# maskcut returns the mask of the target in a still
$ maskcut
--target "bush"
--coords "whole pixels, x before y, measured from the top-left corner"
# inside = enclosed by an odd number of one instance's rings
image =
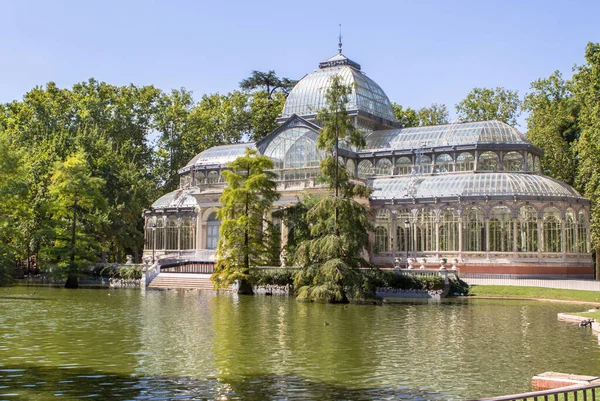
[[[107,278],[129,280],[138,280],[142,278],[142,265],[120,265],[112,264],[110,265],[103,265],[97,266],[91,269],[90,274],[93,276]]]
[[[443,278],[437,275],[433,276],[411,275],[402,275],[390,270],[385,271],[381,270],[379,276],[376,280],[377,287],[385,287],[397,289],[417,289],[430,291],[443,289],[444,285],[444,281]]]
[[[456,279],[450,279],[450,290],[449,295],[468,295],[470,288],[468,284],[457,276]]]
[[[281,286],[292,285],[294,278],[294,274],[293,270],[284,268],[276,269],[270,269],[252,268],[250,271],[250,281],[253,285],[260,286],[274,285]]]

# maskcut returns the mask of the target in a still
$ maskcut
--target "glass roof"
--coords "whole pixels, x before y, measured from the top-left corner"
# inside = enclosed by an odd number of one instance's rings
[[[519,144],[531,144],[524,135],[514,128],[499,121],[484,121],[480,122],[458,123],[452,124],[384,130],[368,133],[365,137],[367,145],[364,149],[369,151],[380,150],[418,149],[423,146],[428,148],[445,146],[475,144],[496,144],[500,143]]]
[[[314,115],[325,106],[325,95],[333,76],[338,75],[342,77],[342,82],[346,85],[350,85],[352,90],[346,110],[361,110],[391,121],[396,121],[390,101],[382,89],[371,79],[356,68],[353,62],[342,55],[338,55],[322,63],[323,67],[302,78],[291,91],[284,106],[282,117],[288,117],[294,114],[301,116]]]
[[[274,137],[264,150],[263,154],[271,158],[274,162],[276,168],[294,168],[319,166],[320,163],[324,156],[322,151],[318,150],[316,143],[318,133],[307,128],[299,127],[295,127],[285,130]]]
[[[164,195],[153,203],[151,207],[154,209],[171,208],[178,208],[193,207],[197,205],[197,201],[195,197],[191,195],[191,191],[178,189],[178,190],[168,193]]]
[[[372,199],[430,198],[479,196],[545,196],[582,198],[575,190],[566,184],[545,176],[519,173],[471,173],[469,174],[452,174],[440,176],[408,176],[393,178],[382,178],[374,179],[370,185],[374,191],[371,196]]]
[[[244,154],[247,148],[256,149],[254,141],[253,142],[245,143],[217,146],[208,149],[198,154],[185,166],[188,167],[195,165],[204,165],[225,164],[234,160],[238,157]]]

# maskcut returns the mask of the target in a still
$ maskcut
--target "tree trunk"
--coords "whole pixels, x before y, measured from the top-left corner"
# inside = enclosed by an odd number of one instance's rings
[[[76,237],[76,233],[77,215],[76,217],[77,202],[75,202],[73,206],[73,217],[71,241],[70,258],[69,271],[67,280],[65,284],[65,288],[78,288],[78,280],[76,268],[75,263],[75,255]]]

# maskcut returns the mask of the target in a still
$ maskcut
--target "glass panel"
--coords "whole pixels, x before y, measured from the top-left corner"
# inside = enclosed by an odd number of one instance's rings
[[[529,153],[527,155],[527,165],[528,171],[533,172],[534,170],[534,162],[533,155]]]
[[[497,154],[493,152],[483,152],[479,157],[477,169],[480,171],[495,171],[499,170],[499,159]]]
[[[156,236],[156,249],[161,249],[159,250],[165,249],[165,231],[164,222],[163,218],[158,217],[157,221]]]
[[[387,227],[379,226],[375,230],[375,254],[379,254],[383,252],[387,252],[389,249],[389,239]]]
[[[513,252],[513,231],[512,216],[509,207],[496,207],[492,209],[490,219],[490,251],[495,252]]]
[[[358,166],[358,176],[361,178],[365,178],[368,176],[372,176],[373,174],[373,167],[372,163],[368,160],[361,160]]]
[[[523,206],[520,210],[518,223],[517,226],[517,252],[538,252],[538,239],[537,216],[537,212],[532,206]]]
[[[178,250],[178,235],[179,229],[177,219],[176,217],[169,217],[167,221],[166,234],[166,250]]]
[[[216,249],[218,245],[219,238],[219,234],[220,222],[217,218],[216,213],[212,212],[210,215],[207,222],[207,234],[206,249]]]
[[[516,152],[507,152],[503,157],[503,165],[504,171],[524,171],[524,164],[523,157],[520,153]]]
[[[412,162],[410,158],[406,157],[401,157],[396,159],[396,174],[399,175],[410,175],[412,172]]]
[[[352,177],[354,177],[356,173],[355,170],[355,163],[353,159],[348,159],[346,164],[346,168],[348,172],[348,174]]]
[[[566,227],[565,228],[565,248],[567,253],[573,253],[577,252],[576,241],[577,229],[574,211],[570,208],[567,208],[565,215],[566,219],[565,220]]]
[[[272,159],[277,169],[288,168],[318,167],[324,156],[323,152],[317,149],[316,140],[318,134],[314,131],[304,128],[292,128],[284,131],[271,140],[265,149],[264,154]]]
[[[451,172],[454,170],[453,161],[452,157],[448,154],[441,154],[436,157],[435,169],[434,172],[437,173],[444,173]]]
[[[390,160],[386,158],[378,159],[375,170],[375,175],[392,175],[392,164]]]
[[[588,225],[589,221],[587,213],[585,210],[580,210],[578,213],[578,220],[577,224],[578,230],[578,251],[581,253],[585,253],[589,252],[588,245],[587,246],[588,240]]]
[[[412,214],[408,209],[402,209],[398,211],[397,217],[396,236],[396,240],[397,250],[401,252],[406,252],[412,249],[412,226],[411,222]],[[408,228],[404,225],[408,220]]]
[[[471,153],[467,152],[462,152],[464,153],[460,153],[457,157],[456,167],[456,171],[470,171],[474,170],[474,161],[475,161],[474,157]]]
[[[482,211],[476,208],[472,208],[466,210],[463,214],[463,245],[464,251],[471,252],[484,252],[486,243],[485,236],[485,223]]]
[[[210,171],[207,176],[207,183],[213,184],[214,183],[218,183],[220,178],[219,173],[218,171]]]
[[[421,209],[418,215],[416,227],[417,233],[417,252],[430,252],[435,251],[436,247],[435,240],[435,225],[434,214],[432,210],[428,208]]]
[[[439,251],[459,251],[459,228],[458,213],[453,209],[448,208],[443,211],[440,216],[439,229],[440,244]]]
[[[544,239],[543,244],[545,252],[562,252],[562,229],[561,218],[559,210],[553,207],[548,207],[544,209],[543,216],[543,227]]]

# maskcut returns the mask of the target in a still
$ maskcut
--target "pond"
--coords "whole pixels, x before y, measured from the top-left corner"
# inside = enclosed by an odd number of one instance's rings
[[[0,400],[25,399],[29,400],[98,398],[149,400],[193,399],[246,400],[288,399],[417,400],[454,400],[529,391],[531,376],[547,371],[600,375],[600,347],[589,330],[557,321],[556,313],[585,310],[583,306],[553,303],[462,299],[438,301],[408,302],[380,306],[338,305],[300,303],[285,297],[252,297],[196,291],[143,291],[132,289],[89,289],[69,290],[49,287],[15,286],[0,289]]]

